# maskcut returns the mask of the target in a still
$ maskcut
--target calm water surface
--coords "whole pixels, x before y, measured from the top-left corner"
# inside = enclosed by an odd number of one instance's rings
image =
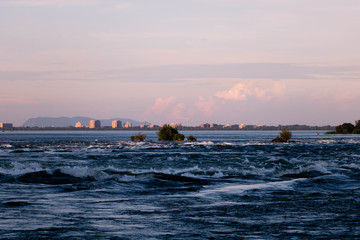
[[[0,239],[221,239],[360,239],[360,135],[317,135],[313,132],[293,132],[293,144],[275,144],[270,142],[279,132],[214,132],[183,132],[186,136],[193,135],[199,140],[195,143],[183,142],[158,142],[155,132],[146,132],[147,142],[135,143],[128,141],[136,132],[26,132],[0,133]]]

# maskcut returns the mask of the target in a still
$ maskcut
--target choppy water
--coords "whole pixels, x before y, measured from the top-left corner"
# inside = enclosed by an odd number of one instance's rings
[[[360,136],[318,135],[313,132],[293,132],[295,142],[288,144],[274,144],[270,142],[279,132],[182,132],[187,136],[191,134],[198,138],[198,142],[157,142],[155,132],[146,132],[148,138],[146,143],[135,143],[128,141],[135,132],[16,132],[0,134],[0,239],[232,239],[360,239]]]

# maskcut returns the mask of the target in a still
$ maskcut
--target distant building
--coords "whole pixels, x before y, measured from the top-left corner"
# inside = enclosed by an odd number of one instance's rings
[[[233,127],[229,124],[227,124],[222,127],[224,128],[229,128]]]
[[[75,124],[75,128],[83,128],[84,127],[82,123],[80,122],[78,122]]]
[[[122,126],[125,128],[131,128],[132,127],[132,123],[128,121]]]
[[[122,121],[118,120],[114,120],[113,122],[112,120],[112,128],[116,129],[121,128],[122,128]]]
[[[89,128],[93,128],[91,129],[97,128],[101,128],[101,122],[98,120],[91,120],[89,124]]]
[[[166,123],[159,126],[162,127],[160,128],[167,126],[168,126],[170,125]]]
[[[206,124],[201,124],[200,127],[203,128],[207,129],[210,128],[210,124],[208,123],[204,123]]]
[[[180,123],[171,123],[170,126],[174,128],[179,128],[183,125]]]
[[[212,124],[210,124],[210,128],[215,128],[219,127],[219,125],[214,123]]]
[[[2,128],[2,130],[9,130],[13,129],[13,124],[12,123],[8,123],[4,122],[6,123],[0,123],[0,128]]]
[[[246,125],[244,124],[240,124],[239,127],[239,129],[242,129],[246,127]]]
[[[153,125],[155,124],[149,126],[150,129],[154,129],[160,127],[157,125]]]

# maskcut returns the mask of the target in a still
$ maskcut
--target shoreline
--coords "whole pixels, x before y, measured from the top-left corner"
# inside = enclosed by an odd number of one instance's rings
[[[143,129],[139,128],[123,129],[83,129],[63,128],[15,128],[11,130],[8,130],[0,131],[1,133],[22,132],[32,132],[36,131],[40,132],[45,131],[62,132],[66,131],[75,132],[135,132],[133,131],[140,132],[156,132],[160,130],[158,129]],[[180,131],[194,131],[203,132],[207,131],[222,132],[236,131],[237,132],[246,132],[255,131],[259,132],[264,131],[281,131],[281,128],[277,129],[205,129],[191,128],[193,129],[186,128],[177,129]],[[322,131],[327,132],[325,131],[333,130],[331,129],[289,129],[292,131]]]

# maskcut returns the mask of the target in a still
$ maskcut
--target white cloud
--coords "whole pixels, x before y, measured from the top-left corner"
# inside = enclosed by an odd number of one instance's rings
[[[251,90],[246,86],[242,83],[239,83],[230,89],[226,91],[217,92],[215,95],[216,96],[219,98],[221,98],[227,100],[246,100],[248,96],[250,96],[253,94]]]
[[[221,99],[228,100],[233,100],[244,101],[251,97],[264,101],[269,101],[275,98],[286,98],[285,93],[286,95],[286,85],[282,82],[271,80],[256,79],[254,80],[248,80],[242,81],[238,83],[229,90],[221,91],[215,93],[215,96]]]

